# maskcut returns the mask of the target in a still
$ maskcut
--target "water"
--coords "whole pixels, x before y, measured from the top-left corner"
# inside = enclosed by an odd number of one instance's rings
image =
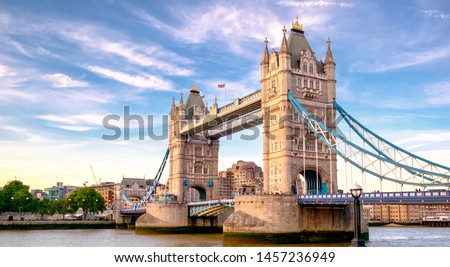
[[[224,246],[223,234],[209,234],[163,235],[158,235],[136,234],[134,230],[104,229],[99,230],[95,229],[91,230],[28,230],[0,231],[0,247],[192,247],[219,247]],[[398,227],[370,227],[370,240],[366,245],[372,247],[450,247],[450,228],[414,227],[409,227],[402,226]],[[296,244],[292,246],[348,246],[349,243],[345,242],[341,243],[315,244]],[[230,246],[246,246],[246,244],[238,243]],[[226,247],[231,244],[225,244]],[[269,243],[264,246],[270,246]]]

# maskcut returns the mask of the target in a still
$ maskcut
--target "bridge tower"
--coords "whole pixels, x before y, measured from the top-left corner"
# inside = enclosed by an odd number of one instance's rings
[[[334,130],[335,112],[333,101],[336,95],[335,65],[328,38],[328,48],[324,62],[317,59],[306,38],[302,26],[297,19],[293,22],[288,39],[285,34],[287,29],[283,28],[283,36],[279,52],[273,50],[269,53],[267,38],[261,63],[261,89],[262,99],[261,108],[263,112],[263,135],[264,189],[265,194],[286,194],[295,193],[310,194],[333,193],[337,191],[337,179],[336,154],[330,151],[308,128],[301,120],[288,99],[288,90],[306,108],[329,127]]]
[[[169,148],[171,152],[169,159],[169,175],[168,184],[170,192],[176,195],[179,202],[183,202],[191,200],[187,198],[188,190],[192,188],[198,191],[197,200],[208,200],[215,199],[218,194],[218,162],[219,140],[214,140],[206,138],[201,133],[188,136],[180,134],[180,129],[187,124],[192,123],[210,113],[201,96],[198,87],[194,83],[185,102],[184,103],[182,93],[177,107],[174,100],[173,101],[170,113],[169,132]],[[211,112],[217,111],[217,104],[213,103]]]

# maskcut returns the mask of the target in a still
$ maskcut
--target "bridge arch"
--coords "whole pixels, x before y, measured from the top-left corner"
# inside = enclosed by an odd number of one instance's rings
[[[296,194],[324,194],[328,193],[328,189],[329,175],[327,171],[322,168],[315,166],[307,166],[301,169],[297,172],[297,175],[293,181],[291,188],[291,193]]]
[[[185,201],[189,202],[194,201],[205,201],[211,198],[210,194],[208,194],[208,189],[203,186],[203,185],[194,184],[186,187],[184,193],[185,197]]]

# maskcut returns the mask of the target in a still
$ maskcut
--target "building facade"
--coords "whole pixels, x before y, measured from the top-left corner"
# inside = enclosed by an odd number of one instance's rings
[[[429,216],[433,216],[439,213],[450,213],[450,205],[440,205],[420,205],[414,204],[416,205],[364,205],[363,212],[364,217],[368,222],[375,223],[395,223],[416,224],[420,223],[424,217]]]
[[[169,147],[170,151],[169,162],[169,178],[167,184],[171,193],[177,196],[177,200],[181,202],[191,201],[193,197],[199,200],[210,200],[218,197],[218,162],[219,140],[213,140],[207,138],[201,134],[197,134],[189,136],[184,136],[180,135],[180,129],[186,125],[193,123],[202,117],[206,114],[210,114],[217,110],[217,104],[214,103],[210,112],[204,102],[200,94],[199,89],[194,83],[185,102],[182,93],[177,107],[173,101],[170,113],[169,132]],[[198,196],[192,196],[193,189],[198,192]]]
[[[308,110],[331,129],[335,128],[334,122],[336,114],[333,104],[336,94],[335,64],[330,46],[330,40],[328,40],[328,47],[324,61],[318,59],[307,41],[304,30],[297,19],[293,24],[288,38],[286,35],[286,29],[283,29],[283,36],[279,52],[272,49],[269,54],[267,38],[260,66],[261,64],[261,85],[263,121],[264,190],[266,194],[292,194],[296,193],[313,194],[333,193],[337,192],[336,155],[330,151],[302,121],[294,109],[288,98],[288,91]]]
[[[253,162],[248,162],[240,160],[239,161],[226,170],[219,173],[219,198],[233,198],[237,195],[254,194],[261,194],[263,186],[263,175],[262,168],[258,166]]]

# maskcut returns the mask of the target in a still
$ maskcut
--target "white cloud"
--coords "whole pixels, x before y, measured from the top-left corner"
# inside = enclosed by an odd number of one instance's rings
[[[210,41],[217,41],[221,42],[233,52],[237,54],[245,56],[252,52],[245,48],[244,42],[258,40],[262,42],[266,36],[276,46],[281,43],[282,35],[282,27],[283,23],[279,21],[278,16],[269,9],[260,8],[260,3],[256,4],[248,2],[240,2],[238,6],[232,6],[228,1],[226,6],[221,4],[200,6],[194,9],[184,9],[173,11],[182,24],[174,26],[164,23],[153,16],[141,10],[134,10],[133,13],[152,27],[164,32],[170,34],[178,41],[190,44],[198,44]]]
[[[62,125],[58,126],[58,128],[72,131],[83,132],[88,131],[93,129],[92,127],[82,126],[66,125]]]
[[[88,114],[66,115],[57,115],[51,114],[49,115],[39,115],[35,116],[36,118],[54,123],[51,125],[57,128],[73,131],[82,132],[88,131],[102,126],[103,119],[104,115],[92,114]]]
[[[423,64],[428,63],[445,58],[450,57],[450,47],[440,47],[438,48],[430,49],[426,51],[419,51],[398,53],[390,56],[388,55],[383,56],[383,62],[390,62],[388,63],[382,63],[378,60],[375,62],[364,63],[360,62],[355,63],[351,67],[352,70],[358,72],[384,72],[403,68]]]
[[[450,140],[450,132],[448,131],[430,131],[426,132],[423,132],[413,133],[408,137],[394,142],[398,145],[407,144],[428,143],[432,143],[449,142]]]
[[[102,121],[104,116],[96,114],[79,114],[77,115],[39,115],[35,117],[37,118],[49,121],[63,124],[72,125],[84,124],[100,126],[102,125]]]
[[[13,71],[7,66],[0,64],[0,78],[3,77],[7,77],[16,76],[17,74],[17,73]]]
[[[428,86],[424,89],[424,92],[426,96],[426,100],[428,104],[435,105],[449,105],[450,103],[450,82],[437,82],[439,83],[432,84]]]
[[[445,19],[450,19],[450,15],[449,13],[445,13],[441,11],[435,10],[422,10],[422,12],[429,16],[434,18]]]
[[[3,124],[4,125],[0,125],[0,129],[9,132],[14,133],[16,136],[25,138],[25,141],[38,143],[39,142],[44,142],[48,141],[44,136],[33,132],[30,129],[22,127],[18,127],[13,125]]]
[[[102,37],[107,30],[96,28],[89,26],[81,26],[75,31],[71,31],[59,30],[59,34],[70,40],[77,42],[81,46],[86,47],[97,52],[112,54],[123,58],[129,62],[144,67],[152,67],[163,72],[167,75],[184,76],[188,76],[193,74],[192,70],[178,66],[181,64],[188,64],[193,63],[187,58],[167,50],[161,46],[153,44],[140,44],[135,42],[127,41],[124,36],[123,38],[118,40],[109,40],[104,37]],[[169,63],[172,61],[178,62],[177,64]]]
[[[127,84],[131,86],[150,89],[165,91],[169,91],[173,90],[173,86],[171,82],[160,78],[156,76],[148,74],[138,75],[133,75],[126,73],[112,70],[96,66],[89,66],[86,68],[93,72],[101,75],[108,78]]]
[[[335,7],[348,8],[352,8],[353,4],[352,3],[342,2],[322,1],[279,1],[277,4],[281,6],[288,7]]]
[[[75,87],[85,87],[89,86],[89,83],[81,81],[74,80],[68,76],[64,74],[60,73],[55,73],[51,74],[45,75],[45,79],[51,82],[53,86],[54,87],[58,88]]]

